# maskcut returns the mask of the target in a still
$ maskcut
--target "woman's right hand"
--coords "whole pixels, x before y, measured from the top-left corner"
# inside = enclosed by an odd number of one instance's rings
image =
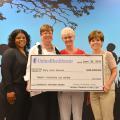
[[[14,104],[16,99],[16,95],[15,92],[7,92],[7,100],[9,104]]]
[[[30,92],[30,81],[28,79],[27,84],[26,91],[29,92]]]

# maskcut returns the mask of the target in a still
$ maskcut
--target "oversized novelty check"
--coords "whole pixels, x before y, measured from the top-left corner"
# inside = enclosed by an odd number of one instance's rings
[[[103,56],[101,55],[44,55],[33,55],[32,57],[31,55],[30,76],[30,89],[33,91],[45,90],[46,91],[89,91],[103,91],[104,76],[103,61]]]

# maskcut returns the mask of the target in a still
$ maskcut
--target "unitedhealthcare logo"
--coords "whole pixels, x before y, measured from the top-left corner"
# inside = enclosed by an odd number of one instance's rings
[[[33,63],[37,63],[37,58],[33,58]]]
[[[50,63],[73,63],[73,60],[69,59],[61,59],[63,58],[51,59],[52,58],[48,59],[43,58],[41,59],[42,58],[33,57],[32,59],[32,63],[36,64],[45,63],[45,64]]]

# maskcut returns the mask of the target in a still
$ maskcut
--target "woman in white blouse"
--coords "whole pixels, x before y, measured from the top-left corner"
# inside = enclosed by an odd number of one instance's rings
[[[30,91],[31,92],[32,100],[32,104],[31,111],[30,115],[29,120],[59,120],[59,109],[57,96],[57,92],[39,91],[35,92]],[[29,92],[29,87],[30,73],[30,56],[33,55],[40,55],[38,54],[47,55],[54,55],[59,54],[59,52],[56,47],[52,44],[53,36],[53,30],[52,26],[48,25],[49,24],[45,24],[41,26],[40,31],[41,39],[41,43],[38,43],[30,49],[28,61],[26,72],[25,80],[29,82],[28,83],[27,89]]]

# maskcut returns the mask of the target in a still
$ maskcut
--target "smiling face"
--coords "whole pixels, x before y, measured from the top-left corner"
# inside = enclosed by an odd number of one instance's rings
[[[16,47],[20,49],[24,49],[24,47],[25,47],[27,42],[26,37],[24,33],[18,33],[16,37],[15,36],[15,41]]]
[[[95,39],[91,39],[90,44],[91,47],[93,51],[96,51],[101,50],[103,42],[102,42],[100,38],[93,38]]]
[[[53,39],[53,35],[52,31],[43,31],[41,34],[41,38],[44,43],[50,43]]]
[[[73,46],[75,37],[73,37],[75,36],[69,33],[66,34],[63,34],[62,36],[62,40],[63,40],[67,48],[68,47]]]
[[[92,31],[89,35],[88,37],[89,43],[91,47],[94,52],[97,51],[101,51],[102,45],[103,45],[104,37],[103,33],[101,31],[95,30],[96,31]]]
[[[66,48],[69,47],[73,47],[74,46],[75,34],[73,30],[74,29],[72,29],[68,27],[64,28],[61,32],[61,36],[63,41],[64,41]]]
[[[43,24],[45,25],[42,25],[40,29],[40,33],[43,44],[47,44],[51,43],[51,42],[53,39],[53,27],[47,24]]]

